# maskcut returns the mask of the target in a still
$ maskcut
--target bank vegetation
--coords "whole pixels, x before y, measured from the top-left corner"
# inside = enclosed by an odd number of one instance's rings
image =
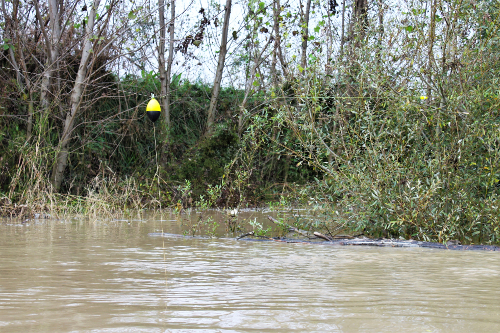
[[[109,213],[133,209],[183,209],[193,206],[229,208],[260,205],[271,202],[310,207],[319,218],[315,228],[338,229],[369,235],[423,240],[498,243],[500,235],[499,196],[500,122],[500,5],[494,0],[437,0],[400,2],[385,0],[287,0],[208,3],[204,8],[162,0],[153,2],[106,0],[53,0],[43,1],[1,0],[0,19],[0,214],[6,216],[28,216],[38,213]],[[145,117],[145,106],[153,94],[159,99],[164,114],[155,125]],[[197,72],[212,75],[207,80],[192,75]]]

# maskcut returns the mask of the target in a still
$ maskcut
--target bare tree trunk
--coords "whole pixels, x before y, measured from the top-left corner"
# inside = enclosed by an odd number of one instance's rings
[[[281,45],[281,35],[279,26],[281,11],[281,7],[280,0],[273,0],[273,14],[274,26],[273,26],[275,42],[274,44],[274,48],[272,64],[271,73],[274,73],[274,77],[272,77],[273,81],[273,85],[276,86],[278,82],[277,81],[277,71],[276,69],[277,59],[279,59],[281,65],[283,76],[286,77],[288,76],[287,64],[283,57]]]
[[[165,108],[166,112],[165,113],[168,129],[169,129],[171,124],[170,117],[170,101],[171,93],[170,89],[171,77],[171,71],[173,59],[174,43],[174,30],[175,24],[174,26],[175,16],[175,0],[171,0],[171,12],[169,30],[170,34],[169,39],[169,53],[167,63],[167,68],[166,79],[167,83],[166,87]]]
[[[160,92],[161,90],[160,103],[162,104],[164,116],[164,122],[168,131],[169,126],[169,122],[167,119],[169,118],[168,113],[166,97],[167,93],[167,82],[165,66],[165,40],[166,36],[165,15],[165,4],[164,0],[158,0],[159,11],[160,37],[158,47],[158,61],[159,69],[160,87],[161,85]]]
[[[48,110],[49,105],[48,94],[49,96],[50,77],[50,73],[48,73],[50,61],[51,57],[52,59],[51,52],[51,43],[45,28],[44,21],[41,15],[39,7],[39,0],[34,0],[34,4],[36,12],[36,16],[41,30],[45,40],[46,48],[46,67],[44,71],[44,76],[43,74],[41,85],[41,94],[40,98],[42,107],[43,109]]]
[[[331,63],[332,59],[333,41],[333,35],[332,28],[331,15],[333,15],[330,11],[328,7],[327,8],[327,28],[328,30],[326,36],[327,40],[326,42],[327,46],[326,57],[327,57],[326,61],[325,70],[327,75],[331,75],[332,69]]]
[[[281,43],[279,43],[278,46],[278,55],[280,62],[284,78],[288,77],[289,72],[288,71],[288,65],[285,60],[283,56],[281,45]]]
[[[383,46],[384,24],[384,5],[383,0],[378,0],[378,16],[379,24],[378,31],[377,52],[376,59],[377,57],[377,65],[381,67],[382,61],[382,50]]]
[[[27,142],[32,137],[33,124],[34,106],[33,97],[32,84],[29,73],[27,68],[26,61],[23,50],[24,48],[21,44],[21,37],[19,34],[19,22],[16,12],[15,25],[15,29],[17,42],[18,46],[17,49],[19,56],[19,61],[22,69],[24,73],[24,80],[26,85],[27,91],[24,96],[28,101],[28,120],[26,138]],[[16,8],[19,4],[19,0],[15,0]]]
[[[282,62],[281,45],[280,20],[281,11],[281,7],[280,0],[273,0],[273,18],[274,24],[273,28],[274,32],[274,42],[272,58],[271,66],[272,84],[273,91],[277,99],[272,102],[275,106],[275,110],[279,110],[282,102],[278,96],[278,95],[282,95],[278,87],[279,80],[277,75],[277,71],[276,67],[278,58],[278,56]],[[271,141],[274,145],[276,141],[277,126],[273,126]],[[270,164],[272,169],[277,159],[277,154],[272,154]],[[283,61],[282,63],[282,74],[285,75],[286,69],[283,65]],[[242,130],[238,131],[241,135]]]
[[[309,19],[311,0],[307,0],[305,13],[304,14],[302,8],[302,4],[300,1],[300,7],[301,5],[300,11],[301,15],[302,33],[302,43],[301,47],[302,51],[301,58],[301,67],[305,70],[307,66],[307,47],[309,36],[308,31]]]
[[[81,104],[84,87],[84,82],[87,75],[87,67],[92,50],[92,41],[94,26],[96,15],[96,11],[101,0],[94,0],[89,11],[88,19],[82,52],[81,60],[70,99],[71,107],[70,111],[67,113],[64,125],[64,129],[59,142],[56,159],[53,168],[51,181],[55,189],[59,191],[62,181],[64,172],[66,168],[69,154],[68,148],[72,131],[74,126],[74,121]]]
[[[173,58],[174,30],[175,8],[175,0],[172,0],[170,5],[171,9],[171,16],[169,26],[170,35],[169,46],[169,53],[167,61],[167,69],[165,69],[165,49],[166,29],[164,7],[165,9],[165,4],[164,0],[159,0],[160,31],[159,56],[159,68],[161,87],[161,98],[166,128],[168,133],[171,124],[170,119],[170,88],[171,66]]]
[[[447,58],[447,48],[449,41],[451,18],[452,20],[451,10],[448,14],[447,16],[445,13],[445,20],[446,28],[442,42],[442,47],[441,68],[441,72],[444,78],[444,75],[445,77]],[[441,10],[443,10],[442,8],[441,6]]]
[[[278,80],[277,77],[276,63],[277,65],[278,52],[281,41],[280,31],[279,26],[279,20],[281,9],[280,0],[274,0],[273,3],[273,19],[274,23],[273,27],[274,33],[274,47],[272,60],[271,65],[271,73],[273,88],[276,89]]]
[[[39,0],[35,0],[34,3],[36,12],[36,16],[46,43],[46,61],[41,83],[41,90],[40,99],[42,108],[44,111],[44,118],[48,116],[49,113],[51,96],[50,91],[53,75],[57,66],[57,60],[59,56],[59,50],[58,45],[61,33],[59,7],[58,9],[57,0],[48,0],[50,24],[49,28],[51,31],[50,38],[45,28],[45,23],[40,13],[39,4]]]
[[[50,107],[50,87],[55,70],[57,67],[57,62],[59,55],[59,49],[58,45],[61,33],[60,20],[60,15],[57,0],[48,0],[50,23],[50,27],[51,33],[48,47],[50,51],[47,55],[47,59],[42,80],[42,84],[41,99],[42,105],[47,115]],[[41,21],[41,26],[43,30],[43,24]]]
[[[13,6],[12,15],[8,15],[5,5],[5,0],[2,0],[2,10],[4,17],[5,21],[4,34],[4,39],[8,41],[13,45],[14,43],[15,31],[15,23],[14,23],[17,19],[17,15],[18,1],[14,1]],[[13,47],[9,47],[8,51],[11,64],[16,72],[16,80],[22,89],[23,85],[20,72],[19,65],[15,56]]]
[[[222,33],[221,44],[219,54],[218,64],[214,81],[213,90],[208,113],[208,117],[206,125],[206,137],[212,135],[213,131],[213,127],[215,120],[215,115],[218,97],[219,97],[221,83],[227,49],[227,40],[229,21],[231,10],[232,0],[226,0],[225,13]]]

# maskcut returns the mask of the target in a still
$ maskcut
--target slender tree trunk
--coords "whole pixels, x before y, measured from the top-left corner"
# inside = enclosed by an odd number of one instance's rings
[[[280,0],[273,0],[273,16],[274,24],[273,28],[274,32],[274,42],[272,58],[271,66],[272,84],[273,91],[277,99],[272,102],[276,110],[280,109],[282,101],[279,99],[278,95],[281,95],[281,91],[279,91],[278,84],[280,81],[278,78],[277,71],[276,67],[278,58],[282,59],[281,50],[281,38],[280,27],[281,7]],[[274,146],[276,143],[277,127],[273,126],[271,137],[271,141]],[[272,169],[279,155],[275,153],[270,156],[270,168]],[[282,64],[282,74],[285,75],[285,68],[283,68],[283,62]],[[264,167],[261,171],[264,172]],[[240,136],[242,131],[240,130]]]
[[[160,99],[163,109],[164,117],[163,121],[165,124],[168,132],[169,125],[170,125],[168,120],[169,116],[168,113],[166,96],[167,94],[167,82],[165,64],[165,41],[166,37],[165,14],[165,4],[164,0],[158,0],[159,11],[160,37],[158,47],[158,59],[159,69],[160,87],[161,94]]]
[[[331,19],[331,15],[333,15],[330,11],[328,7],[327,8],[327,34],[326,39],[327,37],[326,45],[327,43],[326,58],[327,56],[325,69],[327,75],[331,75],[332,71],[332,67],[331,63],[332,61],[333,37],[332,24]]]
[[[51,97],[50,90],[55,70],[54,70],[57,66],[56,62],[59,56],[59,49],[58,45],[61,33],[59,9],[57,5],[57,0],[48,0],[50,21],[49,28],[51,31],[50,38],[47,33],[44,20],[41,15],[39,7],[39,0],[34,0],[36,15],[38,21],[44,37],[46,45],[46,61],[41,83],[41,88],[40,99],[42,108],[44,111],[44,118],[48,117],[50,106]],[[42,120],[42,125],[46,121]]]
[[[211,136],[213,132],[213,127],[215,120],[215,116],[217,103],[219,95],[226,54],[227,52],[227,40],[229,21],[231,10],[232,0],[226,0],[225,13],[223,27],[222,31],[221,44],[219,54],[218,64],[215,77],[213,86],[213,90],[208,113],[208,117],[206,125],[206,137]]]
[[[281,14],[282,9],[281,8],[280,0],[273,0],[273,13],[274,27],[273,25],[275,42],[274,47],[273,58],[272,65],[274,69],[275,77],[277,73],[276,67],[277,57],[280,61],[283,76],[286,77],[288,76],[287,64],[284,59],[281,46],[281,40],[280,25],[279,25]],[[273,78],[276,82],[272,81],[274,85],[277,85],[277,77]]]
[[[51,33],[48,46],[50,49],[47,59],[42,82],[41,100],[42,106],[45,110],[46,115],[48,115],[51,97],[50,96],[50,86],[57,66],[57,62],[59,55],[59,49],[58,45],[60,38],[61,31],[60,22],[60,15],[57,0],[48,0],[50,23],[50,27]],[[43,23],[42,25],[41,24],[43,30]]]
[[[55,189],[59,191],[62,181],[64,172],[66,168],[69,154],[68,148],[72,131],[74,127],[74,121],[81,104],[84,87],[84,82],[87,75],[87,67],[92,50],[92,41],[96,12],[100,2],[100,0],[94,0],[89,11],[88,19],[80,63],[79,67],[70,99],[71,108],[67,114],[64,125],[64,129],[58,145],[57,154],[52,173],[51,181]]]
[[[284,77],[287,78],[289,73],[288,70],[288,65],[283,56],[282,48],[281,47],[281,43],[279,43],[278,46],[278,55],[280,62],[283,74]]]
[[[1,4],[1,8],[4,16],[5,23],[4,30],[4,39],[14,46],[14,42],[16,32],[16,28],[17,14],[19,1],[13,1],[12,15],[8,15],[5,5],[5,0],[2,0]],[[18,62],[15,56],[14,49],[13,47],[9,47],[8,51],[11,64],[14,69],[16,73],[16,80],[22,92],[24,90],[22,78]]]
[[[447,55],[448,51],[447,47],[449,42],[450,28],[450,23],[451,15],[447,15],[449,16],[445,18],[446,28],[443,40],[442,41],[442,47],[441,68],[441,72],[443,77],[445,76],[447,59]]]
[[[169,26],[170,35],[169,46],[169,52],[166,69],[165,68],[165,45],[166,35],[165,12],[164,10],[165,6],[164,0],[159,0],[160,32],[159,55],[159,67],[161,87],[161,99],[167,133],[168,133],[171,125],[170,116],[170,88],[171,66],[173,58],[174,30],[175,8],[175,0],[172,0],[170,6],[171,10],[171,14]]]
[[[165,105],[166,115],[165,113],[168,129],[169,129],[171,124],[170,115],[170,102],[171,92],[170,88],[171,78],[171,71],[173,59],[174,44],[175,38],[174,32],[175,24],[174,26],[175,18],[175,0],[171,0],[171,10],[169,30],[170,34],[169,39],[169,53],[167,63],[166,81],[167,79],[166,92]]]
[[[378,31],[377,52],[376,59],[377,57],[377,65],[380,66],[382,65],[382,52],[383,46],[384,24],[384,5],[383,0],[378,0],[378,25],[379,23]]]
[[[33,99],[33,88],[29,73],[27,67],[26,63],[26,59],[23,51],[24,47],[21,43],[22,38],[19,33],[19,21],[17,17],[17,11],[16,9],[15,29],[16,35],[18,56],[20,65],[20,68],[22,68],[24,79],[26,86],[27,90],[24,94],[23,98],[25,97],[28,101],[28,118],[26,138],[27,142],[31,138],[32,134],[33,126],[34,104]],[[16,8],[19,4],[19,0],[15,0]]]
[[[308,31],[309,31],[308,24],[309,26],[309,22],[310,10],[311,0],[307,0],[305,13],[303,13],[302,7],[302,3],[300,11],[301,13],[302,35],[302,43],[301,48],[302,52],[301,57],[301,67],[305,70],[307,66],[307,48],[309,36]]]
[[[276,91],[277,84],[278,82],[276,66],[278,57],[279,47],[281,43],[281,38],[280,34],[279,21],[281,9],[280,0],[274,0],[273,3],[273,19],[274,23],[273,27],[274,33],[274,47],[272,59],[271,64],[271,74],[273,87]]]
[[[43,109],[47,111],[49,106],[49,99],[48,101],[50,82],[50,73],[48,73],[50,62],[51,57],[52,59],[51,51],[52,47],[47,32],[45,28],[44,21],[41,15],[39,7],[39,0],[34,0],[34,5],[35,7],[37,20],[45,40],[46,48],[46,59],[44,73],[41,84],[41,91],[40,98],[41,104]]]

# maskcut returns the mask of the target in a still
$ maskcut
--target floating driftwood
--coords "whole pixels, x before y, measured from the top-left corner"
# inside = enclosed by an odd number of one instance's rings
[[[337,239],[321,241],[315,241],[295,239],[279,238],[268,238],[263,240],[292,243],[322,244],[326,245],[357,246],[393,247],[412,247],[431,248],[440,249],[459,250],[464,251],[468,250],[485,251],[500,251],[500,247],[492,245],[469,245],[445,244],[412,240],[405,240],[387,239],[383,238],[379,239],[360,238],[348,239]],[[242,238],[238,240],[255,241],[261,241],[264,239]]]
[[[372,239],[364,237],[360,238],[347,238],[341,239],[323,240],[319,238],[313,240],[305,239],[295,239],[279,237],[260,237],[254,236],[253,232],[249,232],[237,237],[236,240],[241,241],[269,241],[287,243],[296,243],[347,246],[364,246],[387,247],[414,247],[455,250],[464,251],[472,250],[481,251],[500,251],[500,247],[492,245],[471,245],[445,244],[412,240],[387,239],[383,238],[376,239]],[[177,234],[163,233],[150,233],[149,236],[172,238],[199,239],[211,239],[211,237],[195,236],[190,236]]]
[[[330,241],[334,240],[330,237],[318,232],[315,232],[313,233],[316,237],[321,238],[328,241]]]
[[[191,239],[211,239],[214,237],[202,236],[197,236],[178,234],[168,233],[157,232],[153,233],[149,233],[148,236],[158,237],[171,238]]]

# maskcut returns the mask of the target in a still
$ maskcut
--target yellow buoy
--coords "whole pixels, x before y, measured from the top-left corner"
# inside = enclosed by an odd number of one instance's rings
[[[153,122],[155,122],[159,117],[161,113],[161,108],[159,103],[154,97],[154,95],[153,95],[146,108],[146,112],[149,119]]]

